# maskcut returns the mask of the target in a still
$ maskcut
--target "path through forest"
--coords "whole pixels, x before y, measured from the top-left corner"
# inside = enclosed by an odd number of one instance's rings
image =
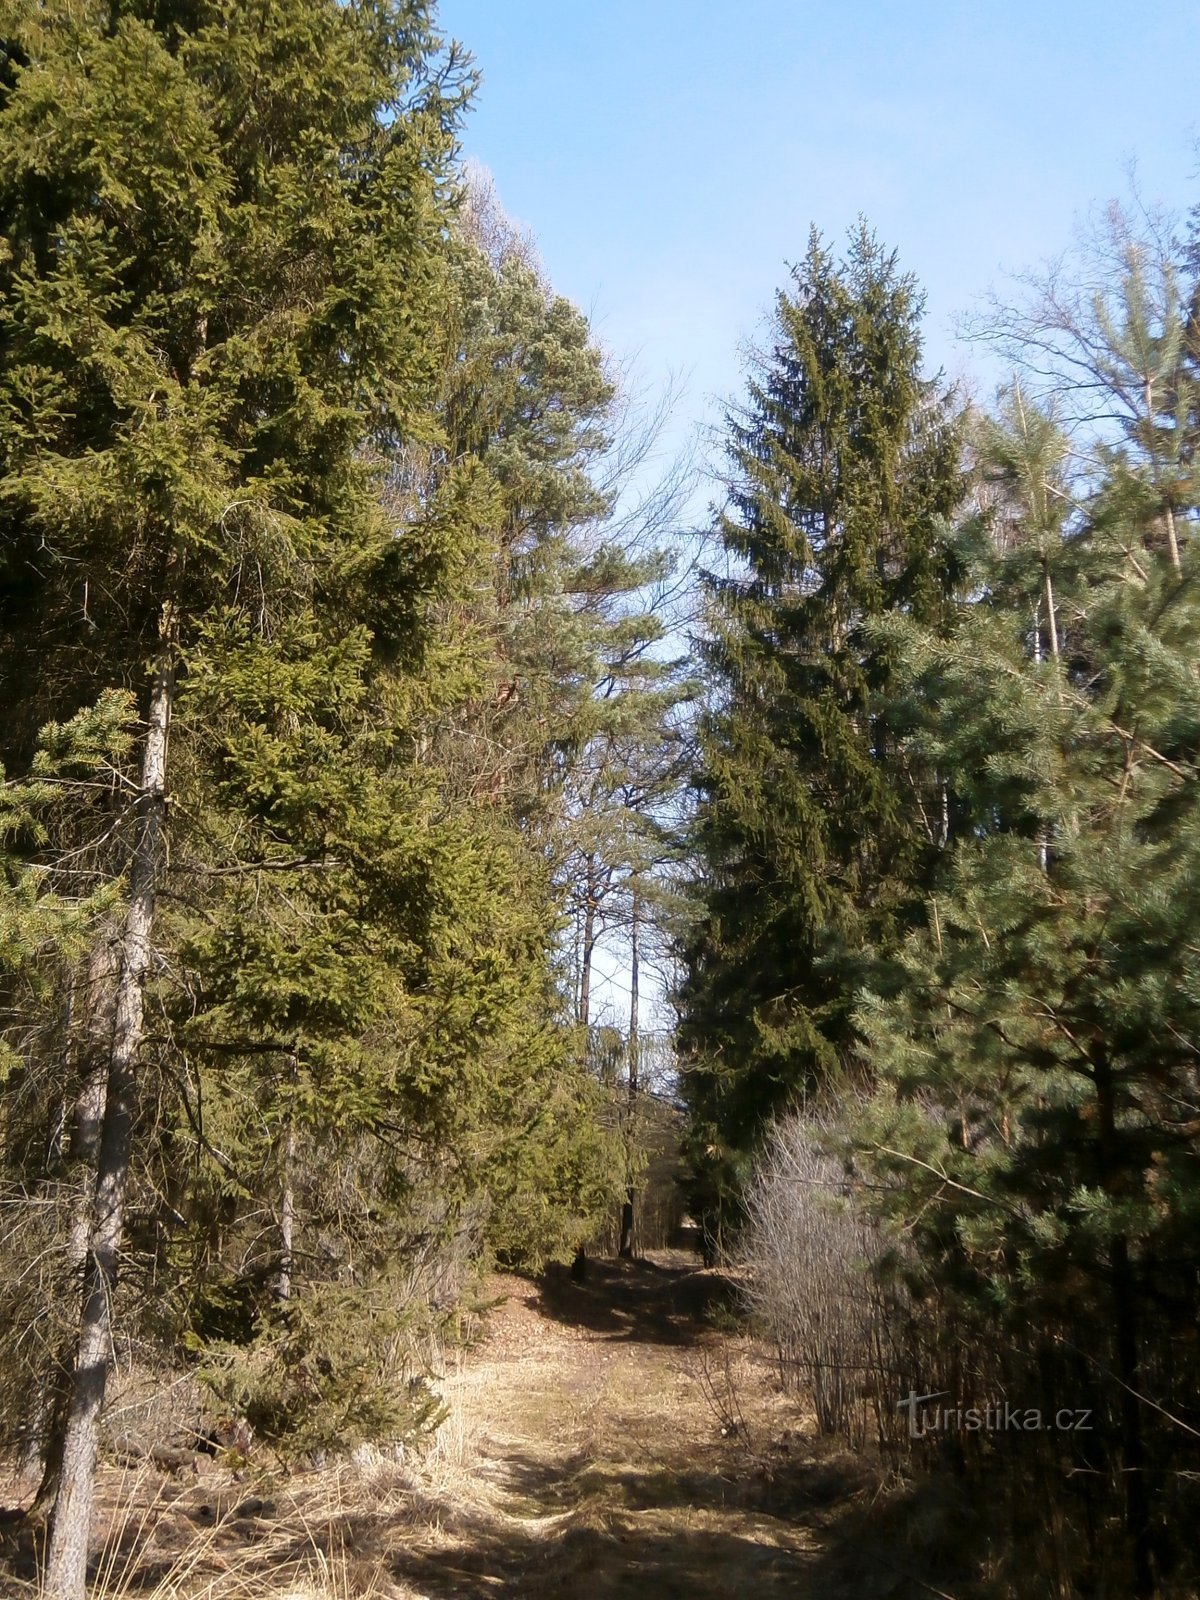
[[[93,1565],[94,1596],[108,1600],[480,1600],[771,1600],[915,1600],[928,1595],[957,1598],[954,1530],[962,1522],[928,1484],[917,1499],[885,1485],[880,1470],[815,1438],[799,1400],[781,1397],[766,1353],[735,1316],[733,1285],[686,1254],[662,1254],[642,1262],[593,1261],[584,1284],[557,1268],[538,1283],[514,1277],[493,1277],[479,1337],[438,1377],[448,1414],[431,1446],[402,1463],[366,1454],[354,1463],[279,1478],[255,1457],[242,1469],[200,1457],[183,1473],[108,1465],[101,1472],[99,1500],[107,1537]],[[40,1556],[37,1529],[0,1519],[0,1592],[34,1596]]]
[[[495,1280],[503,1302],[491,1313],[486,1334],[444,1387],[451,1409],[439,1460],[430,1463],[432,1525],[396,1564],[421,1600],[489,1595],[567,1600],[711,1600],[778,1595],[828,1600],[942,1593],[911,1570],[927,1556],[929,1506],[914,1519],[904,1497],[881,1493],[879,1475],[813,1439],[797,1402],[779,1397],[764,1351],[740,1331],[729,1310],[730,1284],[717,1274],[700,1270],[691,1255],[663,1255],[638,1263],[594,1262],[583,1285],[558,1272],[538,1286],[513,1278]]]

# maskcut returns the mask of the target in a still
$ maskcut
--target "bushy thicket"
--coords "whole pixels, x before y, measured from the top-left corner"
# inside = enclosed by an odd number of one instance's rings
[[[870,1440],[891,1448],[904,1434],[904,1422],[896,1404],[918,1369],[919,1322],[902,1272],[907,1253],[869,1216],[837,1150],[837,1130],[828,1117],[793,1112],[772,1125],[753,1168],[745,1198],[746,1218],[737,1249],[746,1271],[745,1296],[755,1322],[775,1349],[782,1386],[811,1398],[820,1432],[860,1448]]]

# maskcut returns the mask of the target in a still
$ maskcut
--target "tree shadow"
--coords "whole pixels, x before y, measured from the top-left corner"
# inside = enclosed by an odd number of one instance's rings
[[[16,1582],[33,1584],[45,1564],[46,1528],[44,1522],[29,1519],[19,1507],[5,1510],[0,1522],[0,1572],[8,1575]]]
[[[515,1510],[532,1503],[556,1514],[596,1506],[621,1511],[755,1512],[774,1518],[800,1518],[815,1526],[822,1518],[823,1508],[843,1506],[862,1493],[870,1476],[854,1458],[808,1459],[763,1464],[741,1454],[727,1453],[704,1464],[683,1453],[643,1467],[598,1461],[586,1450],[574,1456],[553,1462],[536,1455],[511,1455],[505,1458],[502,1482]]]
[[[484,1595],[545,1600],[737,1600],[788,1596],[800,1600],[917,1600],[932,1594],[958,1600],[974,1569],[962,1553],[928,1549],[927,1513],[919,1491],[891,1495],[884,1505],[861,1493],[862,1481],[851,1469],[840,1486],[825,1472],[816,1495],[806,1489],[804,1471],[787,1483],[743,1483],[719,1471],[624,1470],[603,1474],[562,1463],[560,1484],[551,1482],[558,1469],[541,1461],[518,1459],[512,1463],[512,1489],[519,1505],[528,1497],[553,1511],[524,1522],[514,1516],[462,1515],[440,1523],[450,1548],[432,1555],[411,1549],[393,1550],[388,1571],[433,1600],[462,1600]]]
[[[603,1339],[673,1346],[693,1345],[712,1332],[715,1318],[735,1314],[738,1302],[737,1284],[719,1272],[696,1265],[664,1264],[649,1260],[590,1259],[586,1279],[577,1282],[564,1267],[552,1266],[539,1281],[537,1307],[545,1316],[567,1326],[587,1331]]]
[[[519,1600],[773,1600],[927,1600],[931,1593],[949,1600],[979,1600],[986,1591],[973,1586],[969,1528],[952,1493],[936,1484],[885,1492],[863,1463],[847,1456],[777,1460],[765,1471],[730,1453],[699,1463],[687,1453],[644,1467],[599,1462],[583,1451],[555,1459],[522,1454],[505,1457],[496,1499],[472,1504],[412,1487],[398,1504],[345,1508],[309,1506],[301,1519],[282,1506],[278,1521],[223,1515],[194,1578],[236,1571],[242,1593],[274,1594],[305,1580],[324,1557],[332,1571],[345,1561],[367,1591],[383,1572],[430,1600]],[[177,1537],[166,1549],[132,1520],[107,1560],[123,1594],[145,1594],[176,1578],[189,1534],[203,1522],[198,1502],[186,1510],[156,1501]],[[10,1544],[6,1565],[13,1578],[35,1576],[29,1528],[21,1530],[22,1561]]]

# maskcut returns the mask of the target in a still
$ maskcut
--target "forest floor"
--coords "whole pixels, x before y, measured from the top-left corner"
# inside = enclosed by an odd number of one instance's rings
[[[106,1596],[309,1599],[434,1600],[669,1600],[793,1596],[809,1600],[898,1600],[949,1593],[941,1584],[954,1577],[954,1508],[927,1492],[915,1498],[870,1463],[817,1441],[797,1401],[781,1397],[766,1355],[733,1316],[731,1283],[680,1252],[636,1262],[593,1261],[582,1284],[555,1270],[539,1283],[501,1275],[487,1285],[492,1304],[479,1339],[441,1376],[448,1417],[420,1461],[366,1462],[263,1486],[208,1464],[197,1481],[147,1473],[105,1477],[102,1497],[114,1528],[96,1588]],[[28,1542],[13,1532],[0,1545],[12,1577],[31,1576]]]

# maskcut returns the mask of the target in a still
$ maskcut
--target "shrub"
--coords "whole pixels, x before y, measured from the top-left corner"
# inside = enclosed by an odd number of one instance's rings
[[[882,1446],[898,1438],[897,1397],[905,1391],[911,1320],[903,1292],[890,1282],[894,1252],[879,1228],[855,1202],[851,1179],[833,1152],[836,1128],[832,1120],[813,1113],[793,1113],[774,1123],[756,1161],[746,1193],[747,1221],[741,1236],[740,1257],[747,1270],[747,1295],[754,1316],[775,1348],[783,1384],[810,1390],[820,1430],[860,1448],[872,1429]]]

